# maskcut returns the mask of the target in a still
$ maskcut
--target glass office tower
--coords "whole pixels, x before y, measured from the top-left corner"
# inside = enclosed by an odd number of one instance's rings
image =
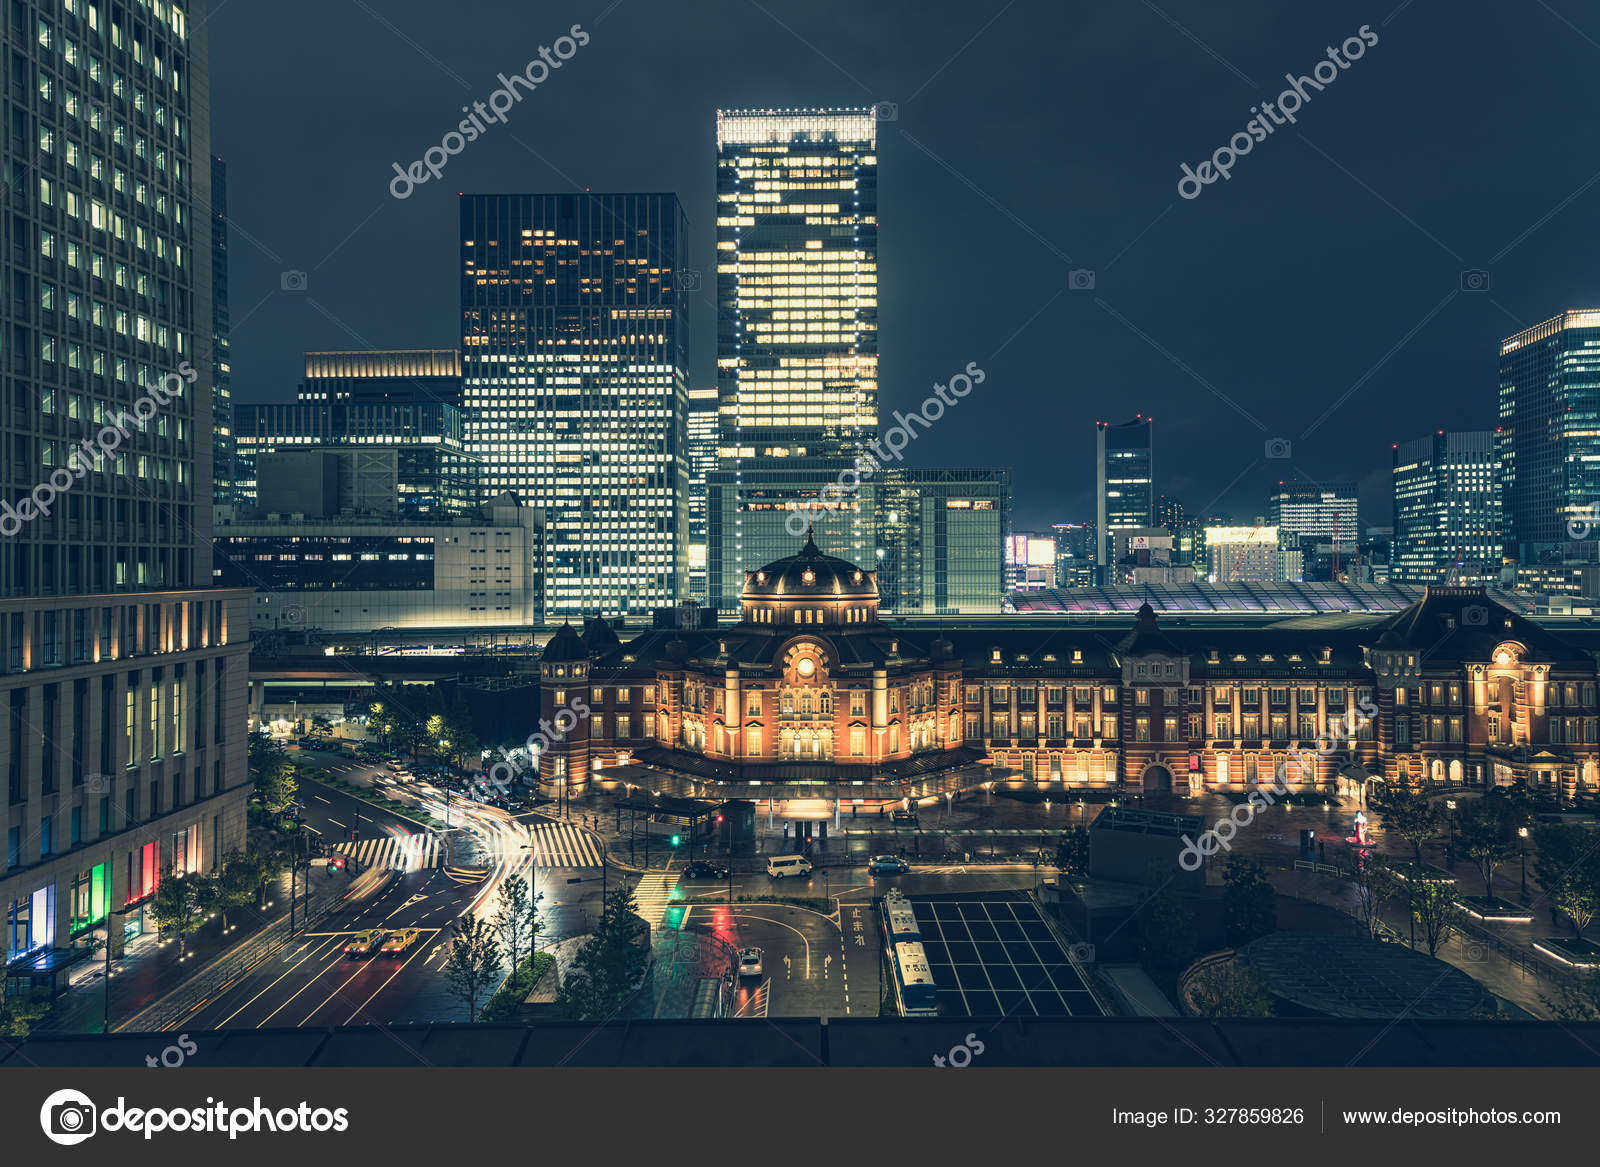
[[[1155,497],[1153,486],[1153,420],[1138,414],[1135,419],[1119,424],[1096,422],[1097,454],[1097,530],[1099,553],[1096,558],[1102,585],[1115,582],[1110,572],[1112,533],[1119,529],[1153,527]]]
[[[0,761],[3,771],[0,960],[16,978],[45,974],[98,935],[116,956],[141,929],[157,884],[170,873],[209,872],[245,841],[249,781],[245,750],[249,591],[209,589],[215,416],[213,177],[205,23],[168,1],[13,0],[0,24],[7,133],[0,138],[9,293],[0,301]]]
[[[1550,319],[1503,341],[1500,352],[1498,453],[1502,478],[1502,502],[1506,549],[1525,564],[1534,564],[1572,538],[1569,529],[1593,528],[1595,507],[1600,507],[1600,310],[1573,310]]]
[[[1008,469],[910,469],[895,467],[884,470],[879,483],[879,520],[876,565],[879,594],[883,610],[899,615],[999,613],[1006,590],[1004,549],[1011,518],[1011,475]]]
[[[229,351],[230,322],[228,292],[228,231],[226,189],[226,166],[222,158],[212,158],[211,206],[212,218],[212,296],[213,406],[213,501],[219,505],[229,505],[236,501],[233,481],[235,450],[231,393],[231,365]]]
[[[815,515],[816,542],[823,550],[859,563],[874,554],[874,506],[870,484],[819,508],[822,492],[850,470],[876,432],[878,391],[876,118],[873,108],[717,111],[717,252],[719,467],[708,479],[708,587],[711,603],[735,604],[745,572],[799,549],[792,514]]]
[[[1392,581],[1416,584],[1471,583],[1499,584],[1502,543],[1501,495],[1495,433],[1489,432],[1441,432],[1393,446],[1393,485],[1394,523],[1389,574]]]
[[[469,449],[479,457],[485,497],[510,489],[547,513],[547,610],[553,619],[652,611],[686,596],[688,469],[686,450],[687,317],[677,284],[688,225],[675,194],[462,195],[461,197],[461,354]]]

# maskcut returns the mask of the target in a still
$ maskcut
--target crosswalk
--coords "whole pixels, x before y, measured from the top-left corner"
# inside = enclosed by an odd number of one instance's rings
[[[377,869],[411,871],[439,866],[443,853],[441,837],[431,834],[416,834],[403,837],[386,836],[332,844],[332,850],[351,857],[365,870]]]
[[[633,890],[637,907],[637,914],[655,929],[662,923],[675,881],[675,873],[653,871],[644,875]]]
[[[536,864],[541,868],[566,867],[598,867],[602,864],[600,848],[589,834],[567,823],[539,822],[532,826],[532,844],[536,849]]]

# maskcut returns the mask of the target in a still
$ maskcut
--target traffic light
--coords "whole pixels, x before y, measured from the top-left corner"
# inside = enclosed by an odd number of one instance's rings
[[[670,840],[671,846],[675,848],[679,846],[681,842],[681,836],[676,834],[672,835]]]

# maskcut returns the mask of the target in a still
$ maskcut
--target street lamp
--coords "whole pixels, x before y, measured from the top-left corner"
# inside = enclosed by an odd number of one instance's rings
[[[1453,869],[1454,861],[1453,846],[1454,824],[1454,814],[1458,803],[1453,799],[1447,799],[1445,804],[1447,808],[1447,820],[1449,831],[1447,846],[1447,861]]]
[[[1521,891],[1525,901],[1528,894],[1526,876],[1526,841],[1530,831],[1526,826],[1518,827],[1518,834],[1521,841]]]
[[[538,911],[537,878],[537,845],[534,834],[534,827],[530,823],[529,830],[530,843],[521,847],[520,850],[529,851],[533,853],[530,857],[530,902],[535,913]],[[537,932],[533,938],[533,946],[536,951],[537,939]]]

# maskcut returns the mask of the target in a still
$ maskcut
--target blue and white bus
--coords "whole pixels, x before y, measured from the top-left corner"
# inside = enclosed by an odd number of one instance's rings
[[[913,911],[908,901],[901,900],[898,904],[886,900],[884,907],[886,929],[891,947],[903,942],[921,942],[920,930]]]
[[[893,949],[893,960],[896,988],[901,1013],[905,1016],[937,1016],[935,985],[923,947],[919,942],[908,941],[896,944]]]

